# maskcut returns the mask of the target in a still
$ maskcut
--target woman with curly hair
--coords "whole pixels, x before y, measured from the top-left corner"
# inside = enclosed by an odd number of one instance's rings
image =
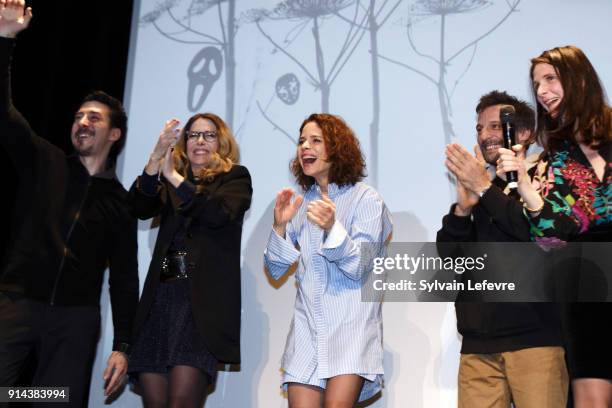
[[[531,61],[531,77],[534,95],[538,103],[536,136],[544,149],[532,182],[526,174],[523,159],[512,151],[501,148],[498,172],[518,170],[519,176],[518,190],[524,201],[534,240],[548,246],[558,246],[570,241],[593,242],[612,242],[612,110],[605,100],[604,92],[596,72],[585,54],[578,47],[566,46],[547,50]],[[609,337],[602,333],[603,328],[612,326],[612,310],[610,303],[574,303],[568,305],[566,320],[568,359],[575,407],[612,407],[612,356]],[[578,267],[578,276],[590,275],[594,265],[584,258]],[[521,151],[517,145],[514,151]]]
[[[277,196],[274,211],[274,223],[265,253],[265,263],[272,277],[278,279],[296,262],[297,297],[292,321],[282,362],[283,376],[282,383],[287,392],[290,407],[352,407],[358,401],[370,398],[380,390],[383,376],[382,321],[380,301],[362,301],[362,288],[370,273],[372,258],[383,256],[392,230],[390,213],[379,194],[371,187],[363,183],[365,163],[355,134],[340,117],[327,114],[312,114],[301,124],[296,156],[291,163],[291,170],[305,195],[298,195],[291,189],[282,189]]]
[[[192,115],[181,132],[177,128],[179,121],[175,119],[167,121],[144,170],[130,190],[133,209],[139,218],[144,219],[160,216],[160,228],[134,325],[136,340],[129,364],[129,372],[141,387],[145,407],[201,407],[206,395],[206,388],[215,381],[218,362],[236,364],[240,362],[240,250],[243,217],[250,206],[252,192],[250,175],[246,168],[238,164],[238,147],[229,129],[221,118],[210,113]]]

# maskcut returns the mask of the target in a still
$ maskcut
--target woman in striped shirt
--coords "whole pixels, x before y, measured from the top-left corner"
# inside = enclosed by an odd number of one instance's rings
[[[299,196],[291,189],[284,189],[278,193],[274,210],[274,223],[264,257],[266,266],[272,277],[278,279],[296,262],[297,296],[294,315],[291,325],[282,362],[284,388],[288,391],[289,406],[311,407],[334,406],[349,407],[376,394],[382,386],[383,366],[381,302],[379,298],[375,301],[362,301],[362,289],[371,271],[372,257],[385,256],[385,245],[392,231],[390,214],[380,195],[371,187],[361,182],[364,176],[365,163],[355,134],[340,117],[327,114],[312,114],[302,123],[296,156],[291,163],[291,169],[304,194]]]

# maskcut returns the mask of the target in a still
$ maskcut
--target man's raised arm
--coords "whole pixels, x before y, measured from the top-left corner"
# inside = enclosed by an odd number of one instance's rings
[[[35,136],[28,123],[15,108],[12,103],[11,88],[11,63],[16,35],[27,27],[32,17],[31,7],[26,9],[24,0],[0,0],[0,143],[8,153],[10,157],[15,159],[27,153],[34,148],[33,140]]]

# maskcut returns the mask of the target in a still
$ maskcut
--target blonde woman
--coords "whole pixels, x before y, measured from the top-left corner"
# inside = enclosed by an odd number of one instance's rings
[[[179,121],[175,119],[167,121],[143,172],[131,188],[131,201],[135,214],[142,219],[160,216],[160,229],[136,317],[134,349],[130,357],[129,374],[140,384],[145,407],[182,406],[201,407],[206,395],[206,388],[215,381],[217,363],[240,363],[240,250],[243,217],[250,206],[252,191],[249,170],[238,164],[239,154],[236,142],[224,121],[212,113],[200,113],[191,117],[182,130],[178,131]]]

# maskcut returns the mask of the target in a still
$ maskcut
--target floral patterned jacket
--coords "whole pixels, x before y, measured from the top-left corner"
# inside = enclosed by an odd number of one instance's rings
[[[580,236],[591,231],[606,229],[612,232],[612,142],[606,143],[600,147],[599,152],[605,160],[606,164],[602,180],[598,178],[590,163],[578,145],[568,142],[560,149],[550,153],[538,162],[533,179],[533,183],[544,199],[545,204],[541,212],[536,216],[528,217],[531,225],[531,236],[536,242],[547,245],[552,245],[575,240]]]

